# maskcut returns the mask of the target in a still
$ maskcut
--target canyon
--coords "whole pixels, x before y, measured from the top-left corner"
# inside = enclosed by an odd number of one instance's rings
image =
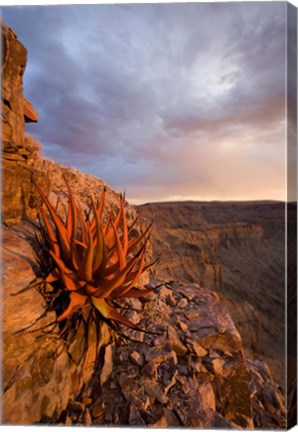
[[[155,275],[157,279],[181,280],[198,283],[202,286],[220,293],[242,336],[245,350],[248,356],[254,355],[267,361],[275,377],[282,386],[284,382],[285,312],[285,204],[281,202],[265,202],[184,202],[152,203],[137,207],[138,211],[143,217],[154,220],[152,241],[155,258],[160,256],[155,267]]]
[[[99,199],[103,188],[107,188],[107,219],[110,209],[119,206],[119,194],[107,186],[104,181],[40,157],[41,143],[25,133],[25,122],[38,122],[38,116],[31,104],[23,96],[23,77],[28,53],[13,31],[2,22],[4,55],[2,64],[3,80],[2,122],[3,126],[2,159],[3,176],[2,201],[2,253],[3,271],[2,364],[3,376],[2,399],[2,422],[8,424],[112,425],[219,428],[285,428],[286,413],[283,370],[284,294],[284,216],[282,203],[173,203],[151,204],[136,207],[125,203],[128,221],[140,216],[135,228],[139,233],[154,218],[154,224],[147,262],[159,257],[151,272],[145,275],[142,284],[155,290],[148,297],[130,299],[124,304],[125,316],[149,332],[123,329],[123,334],[117,334],[102,320],[100,345],[95,342],[98,329],[92,330],[83,362],[79,361],[84,343],[80,326],[71,345],[57,355],[58,333],[52,333],[50,339],[39,329],[56,322],[55,311],[46,309],[44,299],[37,289],[26,289],[32,281],[43,276],[39,266],[41,250],[35,238],[40,227],[38,218],[41,201],[34,184],[39,184],[55,205],[58,200],[61,219],[65,218],[67,200],[63,175],[67,177],[80,207],[87,212],[91,192]]]

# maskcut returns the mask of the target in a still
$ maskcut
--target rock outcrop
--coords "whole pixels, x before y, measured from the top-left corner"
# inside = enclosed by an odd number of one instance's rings
[[[155,256],[162,255],[155,267],[156,278],[197,282],[202,286],[223,294],[225,303],[242,336],[245,352],[249,356],[257,356],[267,361],[275,379],[284,386],[284,342],[285,331],[284,327],[285,263],[284,235],[285,211],[284,203],[274,202],[204,202],[175,202],[171,203],[154,203],[137,207],[138,211],[143,217],[154,218],[154,228],[152,236],[152,243]]]
[[[243,356],[241,338],[232,320],[222,304],[220,295],[193,284],[162,283],[149,297],[128,300],[121,305],[127,309],[126,317],[150,333],[145,333],[123,329],[125,337],[113,335],[107,328],[100,346],[100,360],[95,369],[95,340],[90,342],[87,357],[83,365],[76,365],[65,352],[56,358],[57,341],[40,338],[40,332],[18,331],[28,326],[44,312],[43,299],[35,288],[15,296],[16,292],[24,288],[35,277],[36,263],[32,247],[29,226],[23,225],[15,228],[5,228],[3,232],[3,308],[5,312],[3,318],[3,423],[13,424],[48,423],[54,424],[117,425],[148,425],[158,427],[182,426],[212,428],[280,428],[284,426],[284,393],[274,382],[266,365],[260,361],[246,360]],[[30,329],[40,328],[56,319],[51,312]],[[72,356],[79,355],[81,342],[79,333],[72,349]]]
[[[42,332],[37,330],[55,321],[56,317],[54,312],[50,312],[45,316],[38,320],[34,326],[30,327],[45,311],[43,298],[36,289],[31,289],[15,295],[19,291],[25,288],[35,278],[37,267],[34,251],[28,235],[28,228],[23,226],[12,230],[4,229],[2,236],[3,285],[2,290],[3,313],[2,328],[2,365],[3,377],[2,422],[6,424],[31,424],[46,420],[66,408],[68,401],[78,393],[82,385],[91,377],[94,368],[95,354],[95,343],[90,342],[90,346],[84,364],[78,365],[72,361],[65,350],[57,357],[58,342],[47,337],[41,337]],[[77,339],[71,348],[74,358],[79,350],[81,341],[79,333]],[[20,330],[28,328],[25,332]]]
[[[32,137],[25,134],[25,122],[37,121],[37,115],[30,102],[23,97],[23,75],[25,70],[27,58],[27,50],[17,38],[16,34],[1,21],[1,25],[3,45],[2,86],[2,169],[4,180],[2,186],[2,221],[8,225],[16,224],[26,217],[36,218],[37,196],[33,181],[38,182],[48,193],[49,189],[49,182],[45,173],[34,169],[33,162],[36,158],[41,147],[40,143]]]
[[[62,214],[68,204],[65,194],[66,187],[63,177],[64,173],[82,209],[87,211],[90,204],[90,194],[92,193],[95,199],[99,198],[104,186],[107,190],[107,201],[109,209],[113,206],[119,206],[119,194],[112,190],[101,180],[95,177],[81,173],[74,169],[62,166],[52,161],[40,157],[41,144],[33,137],[25,134],[25,122],[38,122],[38,116],[31,104],[23,95],[23,75],[25,70],[27,58],[27,50],[21,43],[12,29],[8,29],[3,21],[1,22],[4,51],[2,70],[3,75],[2,86],[2,117],[3,131],[2,142],[3,172],[2,199],[2,221],[7,226],[15,225],[27,219],[36,219],[41,201],[34,184],[37,183],[54,203],[59,199],[59,204]],[[129,220],[134,218],[136,213],[133,207],[126,204],[126,208]],[[139,222],[136,226],[137,230],[143,223]]]
[[[88,385],[83,388],[77,401],[81,404],[80,409],[74,408],[73,400],[60,418],[61,424],[67,424],[118,425],[165,427],[188,427],[236,429],[257,427],[262,428],[283,428],[285,423],[284,393],[273,381],[269,371],[263,362],[246,360],[243,356],[241,338],[232,320],[222,304],[220,296],[195,284],[183,284],[172,283],[161,285],[150,297],[127,302],[126,307],[133,309],[127,312],[130,319],[135,319],[142,328],[159,334],[144,334],[126,330],[126,336],[130,338],[129,342],[120,337],[110,343],[103,352],[102,372],[97,371]]]

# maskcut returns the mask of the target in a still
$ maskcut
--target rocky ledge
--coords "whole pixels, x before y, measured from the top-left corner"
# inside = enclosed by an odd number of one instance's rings
[[[78,367],[65,352],[56,357],[51,354],[56,351],[55,341],[40,340],[37,333],[26,332],[15,333],[30,324],[44,312],[41,295],[34,289],[14,297],[13,294],[23,288],[34,278],[35,260],[32,247],[24,229],[4,229],[3,262],[4,299],[3,347],[4,394],[3,401],[4,422],[21,424],[38,423],[101,425],[123,425],[167,427],[180,426],[214,428],[284,428],[285,407],[283,391],[273,381],[265,364],[259,361],[247,360],[243,357],[241,338],[231,318],[223,306],[219,295],[195,284],[187,284],[159,282],[155,291],[148,297],[128,300],[121,306],[127,308],[126,316],[148,333],[123,329],[123,335],[117,335],[106,328],[100,347],[99,363],[95,365],[95,344],[91,339],[85,362]],[[81,342],[79,332],[77,339],[71,349],[74,358]],[[39,322],[39,327],[52,321],[56,317],[49,315]]]
[[[128,331],[129,341],[120,338],[106,347],[102,368],[106,373],[96,372],[87,386],[83,388],[79,400],[82,404],[80,414],[70,404],[63,420],[69,424],[83,421],[83,411],[90,418],[91,424],[106,425],[121,425],[165,427],[237,428],[284,428],[285,413],[284,396],[282,390],[273,381],[267,366],[262,362],[246,360],[243,356],[241,338],[232,320],[222,304],[220,296],[195,284],[182,284],[173,282],[163,284],[148,298],[129,301],[127,315],[143,328],[150,331],[160,333],[159,336]]]
[[[7,424],[120,425],[168,427],[182,426],[212,428],[285,428],[284,392],[273,380],[265,363],[255,360],[245,360],[241,338],[219,295],[192,283],[183,284],[174,282],[155,281],[156,290],[149,297],[125,303],[127,317],[147,332],[139,332],[123,329],[123,335],[115,334],[104,323],[100,345],[96,348],[96,329],[92,329],[84,362],[78,362],[82,354],[83,338],[80,326],[71,344],[60,352],[56,335],[46,336],[38,329],[49,325],[57,319],[53,312],[44,315],[44,299],[36,289],[23,290],[41,272],[36,260],[36,246],[33,226],[23,221],[38,217],[39,199],[34,183],[38,183],[54,203],[59,199],[62,215],[67,201],[61,174],[65,174],[82,208],[86,210],[90,189],[97,199],[104,185],[101,180],[58,165],[39,156],[40,143],[24,133],[25,122],[38,120],[33,107],[23,96],[23,75],[26,64],[27,52],[13,31],[2,22],[3,47],[2,82],[3,163],[2,220],[5,225],[2,232],[2,251],[3,269],[2,368],[3,372],[2,423]],[[118,195],[107,187],[107,201],[110,208],[118,204]],[[128,220],[135,218],[135,210],[127,204]],[[143,230],[142,220],[134,228]],[[142,279],[142,285],[149,281]]]

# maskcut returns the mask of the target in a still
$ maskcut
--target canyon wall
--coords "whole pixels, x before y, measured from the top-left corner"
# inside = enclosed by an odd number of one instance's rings
[[[284,385],[284,360],[285,284],[285,247],[284,243],[285,217],[284,203],[274,202],[207,202],[203,203],[189,202],[159,203],[138,206],[138,212],[144,217],[155,219],[152,241],[155,256],[161,255],[155,267],[155,278],[197,282],[202,286],[220,292],[241,333],[246,351],[248,355],[256,355],[268,361],[276,379]]]

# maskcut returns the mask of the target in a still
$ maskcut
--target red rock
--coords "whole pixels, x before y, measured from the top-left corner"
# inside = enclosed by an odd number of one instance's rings
[[[185,332],[189,329],[188,328],[187,324],[180,320],[178,320],[178,323],[182,331]]]
[[[221,359],[214,359],[213,361],[212,359],[212,363],[213,369],[215,374],[220,376],[223,375],[224,371],[224,369],[225,361]]]
[[[166,396],[164,388],[158,383],[151,381],[145,381],[144,384],[144,388],[146,393],[154,399],[163,404],[166,404],[168,401],[168,397]]]
[[[85,410],[84,418],[84,422],[83,422],[85,426],[91,426],[92,424],[92,419],[90,413],[88,409]]]
[[[208,352],[196,341],[193,341],[192,346],[193,350],[197,357],[202,357],[206,356]]]
[[[188,305],[188,302],[186,298],[182,298],[179,302],[177,306],[178,308],[183,309]]]
[[[135,311],[129,311],[131,310],[127,311],[126,310],[125,316],[126,318],[136,325],[140,323],[141,319],[139,314]]]
[[[113,370],[113,351],[111,343],[110,345],[105,346],[104,362],[100,376],[100,381],[102,386],[106,381],[107,381]]]
[[[212,386],[211,383],[207,382],[204,383],[198,387],[198,391],[201,396],[207,405],[214,410],[216,410],[216,401],[214,391]]]
[[[160,363],[167,360],[170,356],[170,352],[165,350],[164,347],[158,346],[154,346],[156,347],[149,348],[145,353],[145,357],[146,361],[148,361],[152,360],[156,363]]]
[[[23,111],[24,119],[26,123],[31,122],[38,122],[38,116],[35,110],[30,102],[25,98],[23,98]]]
[[[135,404],[132,403],[130,406],[129,417],[129,425],[134,426],[141,426],[145,425],[145,422],[142,417],[138,409]]]
[[[180,339],[174,327],[170,325],[169,324],[167,329],[168,333],[168,337],[169,343],[172,349],[172,350],[176,352],[178,356],[184,356],[187,352],[187,348],[183,344]]]
[[[171,306],[175,306],[175,305],[177,302],[173,294],[173,291],[164,286],[162,287],[161,287],[158,293],[158,297],[165,300],[166,304],[170,305]]]
[[[130,359],[135,365],[142,366],[144,362],[143,355],[140,353],[136,351],[134,351],[128,355]]]
[[[163,415],[160,419],[153,424],[152,427],[161,428],[167,428],[169,425],[167,419],[165,415]]]
[[[158,377],[156,363],[153,363],[155,362],[151,360],[142,368],[141,373],[142,375],[147,377],[151,379],[152,380],[156,381]]]

